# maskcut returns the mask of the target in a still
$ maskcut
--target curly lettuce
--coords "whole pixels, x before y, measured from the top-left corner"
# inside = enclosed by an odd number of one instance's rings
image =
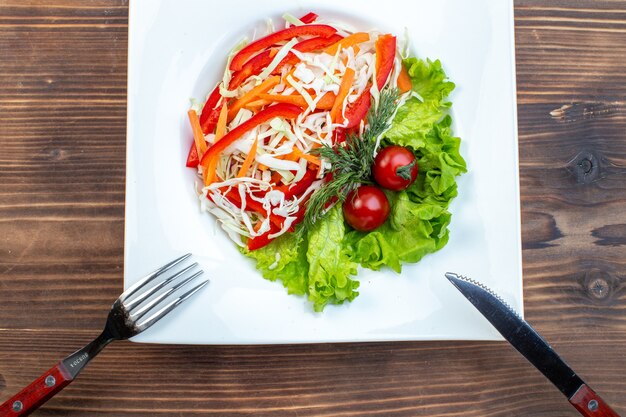
[[[384,145],[396,144],[410,148],[418,158],[419,174],[417,179],[407,190],[400,192],[386,192],[391,206],[390,216],[382,226],[371,232],[357,232],[345,224],[341,208],[336,206],[310,229],[302,233],[285,234],[267,246],[253,252],[242,250],[246,255],[256,260],[256,266],[267,280],[280,280],[290,294],[306,295],[316,311],[322,311],[327,304],[341,304],[357,297],[359,282],[354,279],[358,265],[374,270],[388,267],[399,273],[403,263],[415,263],[428,254],[439,250],[448,242],[451,214],[448,210],[449,203],[457,194],[456,177],[467,170],[466,164],[460,153],[460,139],[452,135],[452,118],[447,113],[451,103],[446,99],[456,86],[447,77],[439,61],[408,58],[403,63],[412,81],[413,94],[398,110],[390,127],[381,140]]]

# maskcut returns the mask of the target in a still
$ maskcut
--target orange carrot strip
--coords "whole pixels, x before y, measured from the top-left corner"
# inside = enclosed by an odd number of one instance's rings
[[[199,158],[202,158],[202,155],[206,152],[207,148],[206,140],[205,140],[199,120],[198,116],[195,110],[191,109],[188,111],[188,115],[190,122],[194,138],[196,148]]]
[[[212,173],[210,176],[210,171],[207,169],[205,169],[203,175],[203,180],[206,187],[216,181],[217,177],[215,171],[211,171]]]
[[[228,108],[225,102],[220,111],[220,113],[216,127],[214,142],[215,143],[221,139],[225,135],[226,131],[227,120]]]
[[[280,159],[297,162],[300,158],[300,156],[293,151],[290,154],[282,155]]]
[[[368,33],[364,32],[358,32],[344,38],[332,45],[325,49],[324,52],[331,55],[335,55],[338,49],[340,48],[344,49],[357,44],[364,42],[369,41],[370,38]]]
[[[412,88],[412,82],[407,71],[406,70],[404,66],[402,66],[402,69],[400,73],[397,81],[397,85],[401,93],[404,93],[411,90]]]
[[[240,178],[246,176],[247,172],[250,168],[255,159],[258,141],[258,137],[254,142],[239,171],[237,178]]]
[[[312,155],[306,154],[302,152],[299,148],[295,147],[294,146],[292,153],[300,158],[302,158],[308,161],[309,162],[319,166],[321,165],[321,163],[320,159]]]
[[[278,185],[282,180],[282,177],[279,172],[274,172],[272,175],[271,179],[271,183]]]
[[[247,103],[244,107],[249,109],[254,108],[259,108],[266,105],[271,103],[272,102],[262,98],[261,96],[265,96],[267,94],[260,94],[259,97],[261,97],[260,99]]]
[[[280,95],[264,94],[260,94],[259,97],[264,100],[270,102],[277,102],[290,103],[302,107],[308,107],[308,103],[306,101],[302,96],[298,94],[294,95]],[[321,99],[317,102],[316,107],[317,109],[326,110],[330,110],[335,102],[335,95],[331,92],[327,92],[329,93],[324,94]],[[313,97],[314,100],[317,97]]]
[[[355,71],[351,68],[347,67],[341,82],[338,92],[337,96],[331,110],[330,115],[332,122],[336,123],[338,119],[342,112],[343,107],[343,103],[345,99],[349,92],[354,80],[355,75]]]
[[[233,103],[231,107],[228,111],[228,121],[232,120],[237,114],[240,109],[248,103],[255,100],[259,94],[264,93],[268,91],[280,82],[280,76],[272,76],[263,81],[261,84],[255,87],[247,93]]]

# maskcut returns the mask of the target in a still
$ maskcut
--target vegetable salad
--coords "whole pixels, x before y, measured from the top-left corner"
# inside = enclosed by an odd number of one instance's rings
[[[392,34],[358,31],[310,13],[300,18],[285,15],[286,26],[250,42],[242,42],[229,54],[223,76],[201,106],[188,111],[193,137],[186,165],[198,170],[202,208],[214,215],[228,236],[241,248],[242,253],[254,259],[266,279],[280,280],[290,293],[306,295],[318,312],[328,304],[340,304],[358,296],[357,265],[377,270],[385,265],[399,272],[402,262],[417,262],[423,255],[440,249],[447,242],[450,217],[447,206],[457,192],[455,177],[467,169],[459,151],[460,140],[452,136],[447,97],[454,87],[438,63],[406,56],[406,48]]]

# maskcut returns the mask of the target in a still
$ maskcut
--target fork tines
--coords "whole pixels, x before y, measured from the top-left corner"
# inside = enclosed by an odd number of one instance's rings
[[[197,262],[185,267],[185,261],[189,259],[192,254],[186,254],[172,261],[151,273],[130,287],[117,299],[125,308],[130,319],[138,331],[142,331],[154,324],[206,285],[208,280],[204,281],[165,304],[167,299],[196,278],[203,274],[202,270],[190,273],[198,266]],[[164,274],[177,266],[184,268],[172,274]],[[156,310],[158,310],[146,318],[141,318]],[[163,291],[168,285],[172,285]]]

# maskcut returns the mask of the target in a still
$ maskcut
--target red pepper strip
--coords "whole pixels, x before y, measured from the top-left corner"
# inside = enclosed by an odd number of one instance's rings
[[[269,235],[280,231],[280,227],[273,224],[273,222],[270,226],[270,230],[260,235],[255,237],[249,238],[247,242],[247,246],[250,251],[253,251],[261,248],[266,246],[275,239],[269,239]]]
[[[382,89],[386,82],[391,72],[396,54],[396,37],[388,34],[384,35],[380,35],[376,42],[376,78],[378,89]]]
[[[233,90],[243,83],[249,77],[253,75],[258,75],[266,67],[271,63],[277,51],[276,49],[269,49],[258,54],[248,60],[243,66],[241,70],[234,73],[229,84],[229,90]],[[303,52],[311,52],[323,49],[344,38],[338,34],[334,34],[329,37],[324,37],[320,36],[304,40],[295,45],[293,49]],[[279,74],[282,68],[286,65],[294,65],[300,61],[291,51],[278,65],[271,74]]]
[[[219,90],[219,83],[211,93],[208,98],[203,108],[199,119],[202,129],[203,133],[207,134],[212,132],[216,124],[219,117],[219,109],[216,113],[215,110],[218,102],[221,97]]]
[[[247,243],[248,249],[252,251],[263,247],[267,245],[272,242],[275,238],[270,239],[268,235],[276,233],[282,229],[282,224],[285,219],[281,219],[280,225],[273,222],[270,225],[270,230],[266,232],[259,236],[249,239]],[[300,208],[295,216],[295,220],[290,224],[289,232],[295,231],[295,226],[303,221],[305,216],[306,211],[306,207],[303,201]]]
[[[336,128],[333,133],[333,144],[340,144],[346,141],[346,133],[345,129],[341,128]]]
[[[299,19],[302,22],[306,24],[309,24],[317,20],[318,16],[318,15],[312,12],[310,12],[306,14]]]
[[[188,155],[186,165],[186,167],[195,168],[199,165],[199,160],[196,145],[195,147],[195,142],[192,142]]]
[[[269,49],[253,57],[245,63],[241,70],[233,74],[233,76],[229,84],[229,90],[234,90],[249,77],[253,75],[257,75],[266,67],[270,64],[277,51],[272,49]]]
[[[307,39],[300,42],[294,45],[293,49],[302,52],[311,52],[327,48],[329,46],[343,39],[343,36],[338,34],[334,34],[329,36],[320,36]]]
[[[237,53],[232,60],[229,68],[234,71],[239,71],[250,57],[259,52],[279,42],[291,39],[298,36],[319,36],[328,37],[336,33],[336,29],[328,25],[313,24],[309,25],[293,26],[273,33],[251,43]]]
[[[368,84],[365,89],[357,99],[356,101],[348,105],[345,111],[345,117],[348,122],[346,128],[350,128],[358,126],[359,124],[366,116],[371,104],[370,84]]]
[[[317,174],[317,170],[307,170],[305,174],[302,179],[295,184],[284,185],[273,188],[282,192],[283,192],[286,200],[290,200],[295,196],[297,196],[305,192],[312,184],[315,180]]]
[[[253,199],[248,195],[246,193],[246,207],[255,212],[265,217],[267,214],[266,210],[263,208],[263,204]],[[230,188],[232,189],[223,195],[239,208],[241,208],[242,202],[241,197],[238,190],[234,188]]]
[[[266,108],[258,113],[248,120],[235,128],[228,133],[217,142],[209,148],[202,158],[200,164],[207,169],[215,170],[217,164],[217,160],[220,154],[229,146],[247,132],[253,129],[257,126],[276,117],[282,117],[288,119],[292,119],[298,116],[304,110],[300,107],[292,104],[284,103],[280,103]]]
[[[305,53],[324,49],[344,38],[337,34],[335,34],[328,37],[316,37],[304,40],[295,45],[293,49]],[[271,74],[279,74],[282,68],[287,65],[295,65],[301,60],[294,54],[290,52],[277,66]]]

